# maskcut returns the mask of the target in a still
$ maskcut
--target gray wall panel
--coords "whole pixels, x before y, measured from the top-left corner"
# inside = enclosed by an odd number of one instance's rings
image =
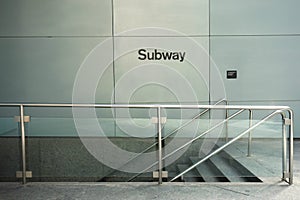
[[[299,22],[300,14],[299,10],[300,4],[299,0],[250,0],[210,0],[210,20],[211,34],[224,35],[235,35],[270,34],[300,34],[300,29]]]
[[[211,37],[211,52],[212,58],[216,63],[224,79],[227,95],[229,101],[281,100],[300,100],[300,94],[295,91],[295,87],[300,85],[300,81],[299,77],[300,71],[298,66],[300,54],[300,37],[290,36],[292,37],[282,37],[278,36],[268,37],[250,37]],[[225,79],[226,70],[235,68],[238,72],[238,78],[235,80],[229,80]]]
[[[33,39],[28,38],[26,39],[0,39],[0,64],[2,73],[0,75],[0,102],[65,102],[69,103],[72,102],[72,96],[73,86],[77,72],[84,59],[95,46],[103,40],[94,38],[79,39],[71,38],[54,38],[50,39],[45,38]],[[107,82],[104,90],[97,92],[97,102],[110,102],[113,80],[111,72],[104,77]],[[112,56],[112,49],[107,51],[107,56]]]
[[[208,0],[189,0],[185,1],[179,0],[163,0],[165,1],[155,0],[151,1],[145,0],[115,0],[115,7],[114,11],[115,15],[115,32],[116,34],[133,29],[145,27],[159,27],[165,29],[172,29],[188,35],[208,35],[209,20],[208,15]],[[143,35],[153,35],[149,32]]]
[[[0,36],[111,36],[111,29],[112,25],[111,21],[112,17],[111,18],[112,9],[110,0],[87,0],[83,1],[79,0],[53,0],[49,1],[45,0],[0,0]]]

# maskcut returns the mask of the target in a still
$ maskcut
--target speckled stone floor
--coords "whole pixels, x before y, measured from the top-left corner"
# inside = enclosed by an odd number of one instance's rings
[[[295,141],[294,176],[294,184],[290,186],[286,183],[280,181],[280,177],[273,179],[278,181],[259,183],[165,183],[162,185],[158,185],[154,183],[78,183],[74,182],[70,183],[66,183],[62,182],[58,183],[43,183],[37,182],[24,185],[20,183],[0,183],[0,200],[12,200],[21,199],[27,200],[66,199],[99,199],[103,200],[122,199],[133,199],[131,200],[142,199],[182,199],[186,200],[199,199],[257,199],[296,199],[300,199],[300,141]],[[262,148],[269,149],[265,144]]]

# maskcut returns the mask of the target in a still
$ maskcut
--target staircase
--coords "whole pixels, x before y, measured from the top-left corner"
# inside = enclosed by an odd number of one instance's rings
[[[156,146],[159,148],[158,159],[147,168],[143,169],[142,172],[137,174],[112,173],[98,181],[109,181],[116,180],[119,178],[129,181],[145,181],[162,183],[162,179],[153,178],[151,173],[142,173],[152,168],[158,164],[162,167],[164,162],[181,151],[186,151],[183,156],[182,156],[169,166],[162,168],[162,171],[167,171],[169,176],[165,177],[161,176],[165,181],[196,182],[263,182],[257,175],[261,169],[261,167],[254,163],[250,163],[251,170],[247,167],[251,159],[240,159],[236,155],[236,149],[234,149],[234,145],[247,134],[249,135],[248,140],[250,146],[251,144],[251,131],[276,115],[281,115],[283,123],[283,153],[282,157],[283,163],[282,172],[283,176],[282,180],[286,181],[291,185],[293,181],[293,175],[292,171],[293,163],[293,155],[292,150],[293,146],[292,139],[293,138],[292,117],[286,119],[284,111],[288,111],[290,116],[292,116],[292,111],[287,107],[279,107],[225,106],[226,111],[231,110],[238,110],[229,116],[226,112],[226,118],[210,127],[206,130],[185,143],[180,145],[170,152],[165,153],[163,147],[166,141],[173,138],[173,134],[187,126],[195,120],[199,118],[211,109],[220,109],[224,107],[208,107],[189,121],[176,128],[171,132],[162,138],[163,129],[158,125],[158,141],[149,147],[151,148]],[[224,124],[228,127],[228,121],[244,112],[245,111],[249,111],[249,127],[231,139],[221,146],[215,145],[211,152],[207,153],[204,157],[197,157],[197,149],[195,148],[190,151],[190,146],[196,143],[199,152],[199,144],[204,137]],[[275,110],[274,111],[261,119],[253,125],[253,110]],[[288,126],[292,126],[289,129],[290,138],[289,159],[289,170],[287,167],[287,145],[286,130]],[[147,149],[139,154],[142,155],[149,150]],[[227,128],[225,138],[228,138],[228,130]],[[157,112],[160,113],[160,106]],[[161,116],[158,113],[158,118]]]
[[[262,182],[253,172],[248,169],[235,158],[234,154],[241,153],[236,151],[231,147],[229,151],[224,150],[205,161],[179,178],[174,181],[179,182]],[[121,172],[115,172],[99,180],[99,182],[125,182],[129,181],[140,182],[156,182],[158,179],[153,178],[151,172],[143,173],[131,180],[131,178],[136,174]],[[168,171],[168,178],[164,178],[164,181],[169,181],[177,175],[189,168],[192,165],[198,162],[200,159],[199,157],[192,155],[188,155],[188,157],[184,159],[181,159],[185,162],[176,162],[173,166],[163,169]],[[218,146],[216,144],[215,150]]]
[[[186,174],[181,177],[182,182],[200,182],[198,181],[205,182],[262,182],[260,179],[243,165],[241,164],[229,154],[225,151],[222,152],[212,157],[203,163],[202,163]],[[187,169],[190,165],[197,163],[200,159],[196,157],[189,157],[190,163],[181,165],[183,164],[178,165],[178,173],[180,173]]]

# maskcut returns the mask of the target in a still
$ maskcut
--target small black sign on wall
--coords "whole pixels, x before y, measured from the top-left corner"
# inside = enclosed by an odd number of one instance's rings
[[[237,70],[227,70],[227,79],[237,79]]]

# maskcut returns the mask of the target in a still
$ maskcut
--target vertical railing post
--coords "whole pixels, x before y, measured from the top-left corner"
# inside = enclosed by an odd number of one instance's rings
[[[287,177],[286,178],[287,172],[287,144],[286,127],[286,123],[285,119],[286,120],[284,116],[283,115],[282,130],[282,180],[284,180],[285,181]]]
[[[248,136],[248,152],[247,156],[250,157],[252,152],[251,153],[252,141],[252,131],[249,131]],[[250,108],[249,110],[249,128],[251,128],[253,124],[253,112]]]
[[[22,156],[22,176],[23,184],[26,184],[26,157],[25,136],[25,132],[24,115],[24,107],[22,103],[20,106],[20,120],[21,134]]]
[[[291,110],[289,110],[290,123],[289,132],[289,184],[292,185],[293,183],[293,165],[294,153],[293,149],[294,151],[294,146],[293,142],[294,136],[294,120],[293,111]]]
[[[162,134],[161,123],[162,125],[161,120],[161,108],[159,105],[157,108],[158,125],[157,128],[158,126],[158,173],[159,177],[158,184],[162,184]]]

